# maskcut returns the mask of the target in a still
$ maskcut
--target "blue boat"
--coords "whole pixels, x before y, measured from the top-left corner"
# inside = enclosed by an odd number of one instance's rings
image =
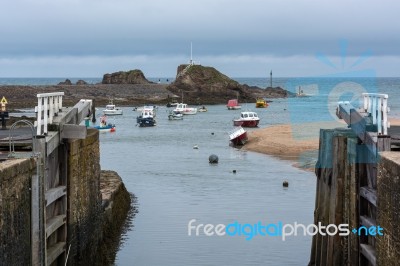
[[[101,132],[115,132],[116,129],[115,124],[107,123],[107,117],[105,115],[100,117],[100,124],[101,125],[92,127],[95,128],[99,130]]]

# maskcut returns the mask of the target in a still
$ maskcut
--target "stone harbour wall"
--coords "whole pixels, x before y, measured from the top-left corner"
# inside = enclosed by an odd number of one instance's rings
[[[377,265],[398,265],[400,256],[400,176],[400,152],[381,152],[381,159],[378,165],[378,171],[377,188],[378,192],[377,205],[378,210],[377,215],[377,225],[381,226],[384,229],[382,237],[376,238],[377,244]]]
[[[97,250],[97,243],[102,239],[102,209],[101,205],[102,201],[100,191],[100,167],[99,132],[94,129],[88,129],[88,134],[86,139],[69,140],[68,155],[68,247],[70,244],[70,252],[68,260],[68,265],[85,265],[87,258],[95,257]]]
[[[36,174],[36,164],[34,159],[12,159],[0,163],[0,265],[31,265],[31,243],[30,239],[31,231],[31,179],[32,175]]]

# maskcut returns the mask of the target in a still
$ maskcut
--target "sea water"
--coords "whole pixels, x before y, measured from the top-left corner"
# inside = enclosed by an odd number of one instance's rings
[[[157,126],[149,128],[139,128],[136,124],[137,113],[129,107],[123,107],[124,115],[110,118],[109,122],[116,123],[117,131],[100,135],[101,169],[116,170],[122,178],[128,190],[136,195],[138,212],[134,218],[131,228],[125,235],[116,259],[116,265],[306,265],[309,261],[311,245],[311,236],[300,235],[288,237],[284,240],[279,236],[257,235],[249,239],[244,235],[207,236],[199,230],[199,237],[193,229],[190,236],[188,230],[189,222],[195,219],[193,225],[206,224],[277,224],[312,224],[315,201],[315,177],[313,173],[293,167],[291,162],[229,146],[228,133],[232,128],[232,119],[239,115],[241,111],[228,111],[224,105],[207,106],[208,112],[186,117],[181,121],[169,121],[167,107],[159,107],[156,118]],[[256,109],[261,119],[260,128],[278,124],[310,124],[335,120],[334,109],[338,100],[351,100],[355,105],[360,104],[358,98],[362,92],[389,93],[390,116],[400,115],[399,92],[400,79],[396,78],[307,78],[303,79],[275,78],[272,86],[280,86],[294,92],[301,90],[308,96],[273,100],[268,109]],[[238,82],[263,87],[269,86],[269,80],[264,78],[240,78]],[[207,158],[212,154],[219,156],[219,164],[210,165]],[[244,109],[254,109],[254,102],[242,103]],[[21,80],[6,81],[0,78],[0,83],[18,84]],[[44,80],[35,85],[50,84],[55,80]],[[285,180],[289,182],[289,188],[283,188],[281,183]],[[313,160],[316,154],[308,155],[308,160]],[[311,137],[317,137],[319,132],[312,132]],[[297,137],[294,131],[293,138]]]

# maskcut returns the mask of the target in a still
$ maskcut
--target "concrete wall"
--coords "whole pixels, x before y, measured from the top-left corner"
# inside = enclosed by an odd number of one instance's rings
[[[87,138],[83,140],[70,140],[68,150],[68,217],[68,245],[71,245],[68,261],[69,265],[85,265],[88,258],[95,257],[97,249],[97,244],[102,237],[102,201],[100,191],[100,168],[99,137],[99,132],[93,129],[89,129]]]
[[[377,201],[378,208],[377,217],[377,224],[383,228],[384,228],[383,237],[376,237],[377,259],[378,265],[399,265],[400,253],[400,152],[381,152],[381,159],[378,165],[378,173],[377,188],[378,192]]]
[[[36,165],[34,159],[13,159],[0,163],[0,265],[31,265],[31,245],[30,241],[31,227],[31,199],[30,192],[32,175],[36,174]]]

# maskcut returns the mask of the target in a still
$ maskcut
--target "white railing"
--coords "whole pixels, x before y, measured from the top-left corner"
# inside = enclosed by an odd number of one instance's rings
[[[55,92],[53,93],[49,93],[37,94],[38,104],[35,108],[35,112],[37,113],[37,120],[35,124],[37,127],[37,135],[46,135],[48,132],[48,124],[52,124],[54,116],[57,116],[62,109],[62,98],[65,92]],[[43,125],[43,130],[42,128]]]
[[[390,123],[388,121],[387,114],[388,116],[389,109],[387,105],[388,99],[388,94],[368,93],[363,93],[363,107],[364,111],[371,115],[373,124],[377,126],[378,134],[387,135],[388,131],[387,129],[390,127]]]

